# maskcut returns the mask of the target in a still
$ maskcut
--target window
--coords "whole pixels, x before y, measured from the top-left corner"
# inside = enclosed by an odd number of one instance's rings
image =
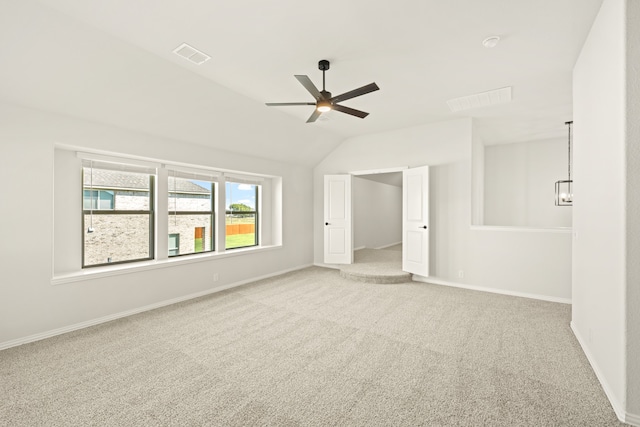
[[[133,264],[119,265],[137,262],[142,269],[160,268],[164,261],[172,259],[171,264],[182,264],[182,257],[192,257],[194,262],[206,261],[216,257],[224,258],[225,250],[231,257],[239,253],[238,248],[253,249],[268,248],[282,244],[282,178],[276,176],[252,175],[151,159],[133,158],[94,152],[81,152],[64,148],[56,148],[54,170],[54,262],[53,273],[56,280],[66,281],[83,269],[91,270],[88,274],[121,274],[132,270]]]
[[[226,249],[231,249],[244,247],[255,246],[259,244],[258,239],[258,203],[259,185],[255,184],[229,181],[225,185],[226,195]]]
[[[180,239],[180,235],[178,234],[170,234],[169,237],[168,244],[169,256],[179,255]]]
[[[154,222],[153,209],[154,171],[139,167],[83,160],[83,267],[97,266],[106,264],[153,259],[153,234]]]
[[[170,235],[179,235],[178,248],[172,252],[171,241],[169,247],[169,256],[183,255],[214,251],[214,201],[215,177],[169,169],[168,186],[168,207],[169,211],[168,230]]]
[[[84,198],[83,203],[84,209],[114,210],[115,195],[115,191],[101,190],[84,190]]]

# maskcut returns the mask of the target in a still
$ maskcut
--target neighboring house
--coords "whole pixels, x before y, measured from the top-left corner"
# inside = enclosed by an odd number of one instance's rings
[[[84,190],[83,194],[84,226],[84,265],[88,266],[121,261],[149,258],[153,243],[149,238],[153,221],[150,221],[152,201],[150,195],[151,181],[148,175],[113,170],[84,168]],[[170,213],[169,226],[169,256],[211,250],[213,237],[212,229],[212,195],[210,190],[187,179],[168,177],[169,195],[168,205]]]

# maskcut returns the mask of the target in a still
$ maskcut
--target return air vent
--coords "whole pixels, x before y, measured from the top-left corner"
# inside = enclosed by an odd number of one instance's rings
[[[183,42],[183,44],[177,47],[173,52],[178,55],[198,65],[200,65],[210,59],[211,57],[203,52],[198,50],[187,44]]]
[[[448,100],[447,103],[452,112],[456,112],[476,108],[484,107],[511,102],[512,98],[512,87],[506,87],[504,88],[494,90]]]

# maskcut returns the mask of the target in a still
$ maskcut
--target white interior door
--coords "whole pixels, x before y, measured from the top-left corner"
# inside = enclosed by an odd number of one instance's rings
[[[351,264],[353,261],[353,249],[352,244],[353,239],[351,190],[352,186],[352,175],[324,175],[324,262],[327,264]]]
[[[403,270],[407,272],[425,277],[429,275],[429,169],[427,166],[403,170],[403,238],[402,242],[403,248]]]

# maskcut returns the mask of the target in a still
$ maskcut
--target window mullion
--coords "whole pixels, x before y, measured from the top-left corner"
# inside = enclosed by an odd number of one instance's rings
[[[226,178],[223,174],[219,179],[218,185],[217,202],[216,210],[218,213],[216,216],[217,225],[216,230],[216,244],[217,252],[222,253],[226,252]]]
[[[169,192],[168,183],[168,170],[164,168],[157,169],[156,191],[155,206],[156,227],[155,232],[155,249],[156,259],[161,260],[168,258],[169,239],[169,235],[168,231],[169,227],[169,207],[168,196]]]

